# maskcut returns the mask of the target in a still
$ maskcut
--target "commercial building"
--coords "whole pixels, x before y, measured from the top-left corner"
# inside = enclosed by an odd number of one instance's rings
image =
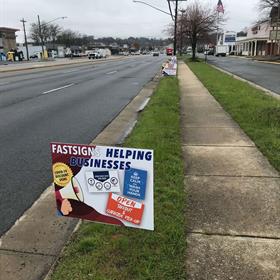
[[[10,50],[12,49],[16,49],[16,35],[15,33],[20,30],[18,29],[4,27],[0,27],[0,52],[2,52],[6,53]]]
[[[273,47],[275,43],[270,40],[270,33],[272,29],[270,21],[269,20],[255,25],[247,29],[247,33],[246,36],[242,37],[237,37],[236,47],[237,53],[238,55],[253,56],[257,56],[276,55],[276,52],[274,54],[273,49],[276,51],[276,48]]]

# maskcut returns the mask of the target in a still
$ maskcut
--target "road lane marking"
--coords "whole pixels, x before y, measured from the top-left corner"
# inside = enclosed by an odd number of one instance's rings
[[[53,92],[63,89],[70,87],[74,85],[74,83],[72,83],[61,87],[49,90],[42,93],[41,94],[43,95]]]
[[[78,72],[79,70],[80,69],[77,69],[73,70],[66,71],[63,73],[69,73]]]
[[[107,75],[110,75],[116,73],[118,71],[114,70],[116,71],[112,71],[105,74]]]
[[[10,83],[11,82],[3,82],[1,83],[0,81],[0,86],[6,85]]]

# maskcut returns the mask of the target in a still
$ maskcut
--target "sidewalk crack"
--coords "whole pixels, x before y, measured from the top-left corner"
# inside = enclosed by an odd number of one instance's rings
[[[259,239],[265,239],[276,240],[280,240],[280,237],[274,236],[271,237],[267,236],[260,236],[252,235],[240,234],[218,233],[203,232],[195,231],[187,231],[187,234],[199,235],[208,236],[226,237],[239,238]]]
[[[191,176],[196,177],[218,177],[241,178],[265,178],[274,179],[278,179],[280,178],[280,174],[279,176],[265,176],[249,175],[237,175],[215,174],[185,174],[185,177]]]
[[[217,147],[228,148],[226,147],[233,148],[256,148],[256,146],[254,145],[249,145],[251,144],[245,145],[227,145],[211,144],[187,144],[183,143],[182,146],[185,147],[193,147],[191,146],[197,147],[201,147],[199,146],[206,147]]]
[[[23,254],[28,255],[39,256],[52,257],[56,257],[56,255],[43,253],[35,252],[22,251],[18,250],[10,249],[4,249],[0,248],[0,253],[2,252],[18,254]]]

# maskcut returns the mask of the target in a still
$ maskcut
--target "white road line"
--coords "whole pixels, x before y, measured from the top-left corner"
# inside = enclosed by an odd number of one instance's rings
[[[71,73],[79,71],[80,70],[77,69],[73,70],[66,71],[63,73]]]
[[[57,91],[62,89],[70,87],[74,85],[74,83],[72,83],[61,87],[46,91],[40,94],[42,94],[42,95]]]
[[[118,71],[113,71],[106,73],[106,75],[110,75],[116,73]]]
[[[9,84],[11,82],[2,82],[1,84],[0,82],[0,86]]]

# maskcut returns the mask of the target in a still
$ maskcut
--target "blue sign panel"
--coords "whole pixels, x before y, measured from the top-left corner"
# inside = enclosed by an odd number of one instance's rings
[[[231,42],[235,42],[236,40],[236,36],[234,35],[225,35],[225,42],[230,43]]]
[[[123,194],[129,197],[135,198],[143,200],[145,199],[146,186],[147,176],[147,171],[138,169],[131,168],[131,169],[125,171],[124,183],[124,187]]]

